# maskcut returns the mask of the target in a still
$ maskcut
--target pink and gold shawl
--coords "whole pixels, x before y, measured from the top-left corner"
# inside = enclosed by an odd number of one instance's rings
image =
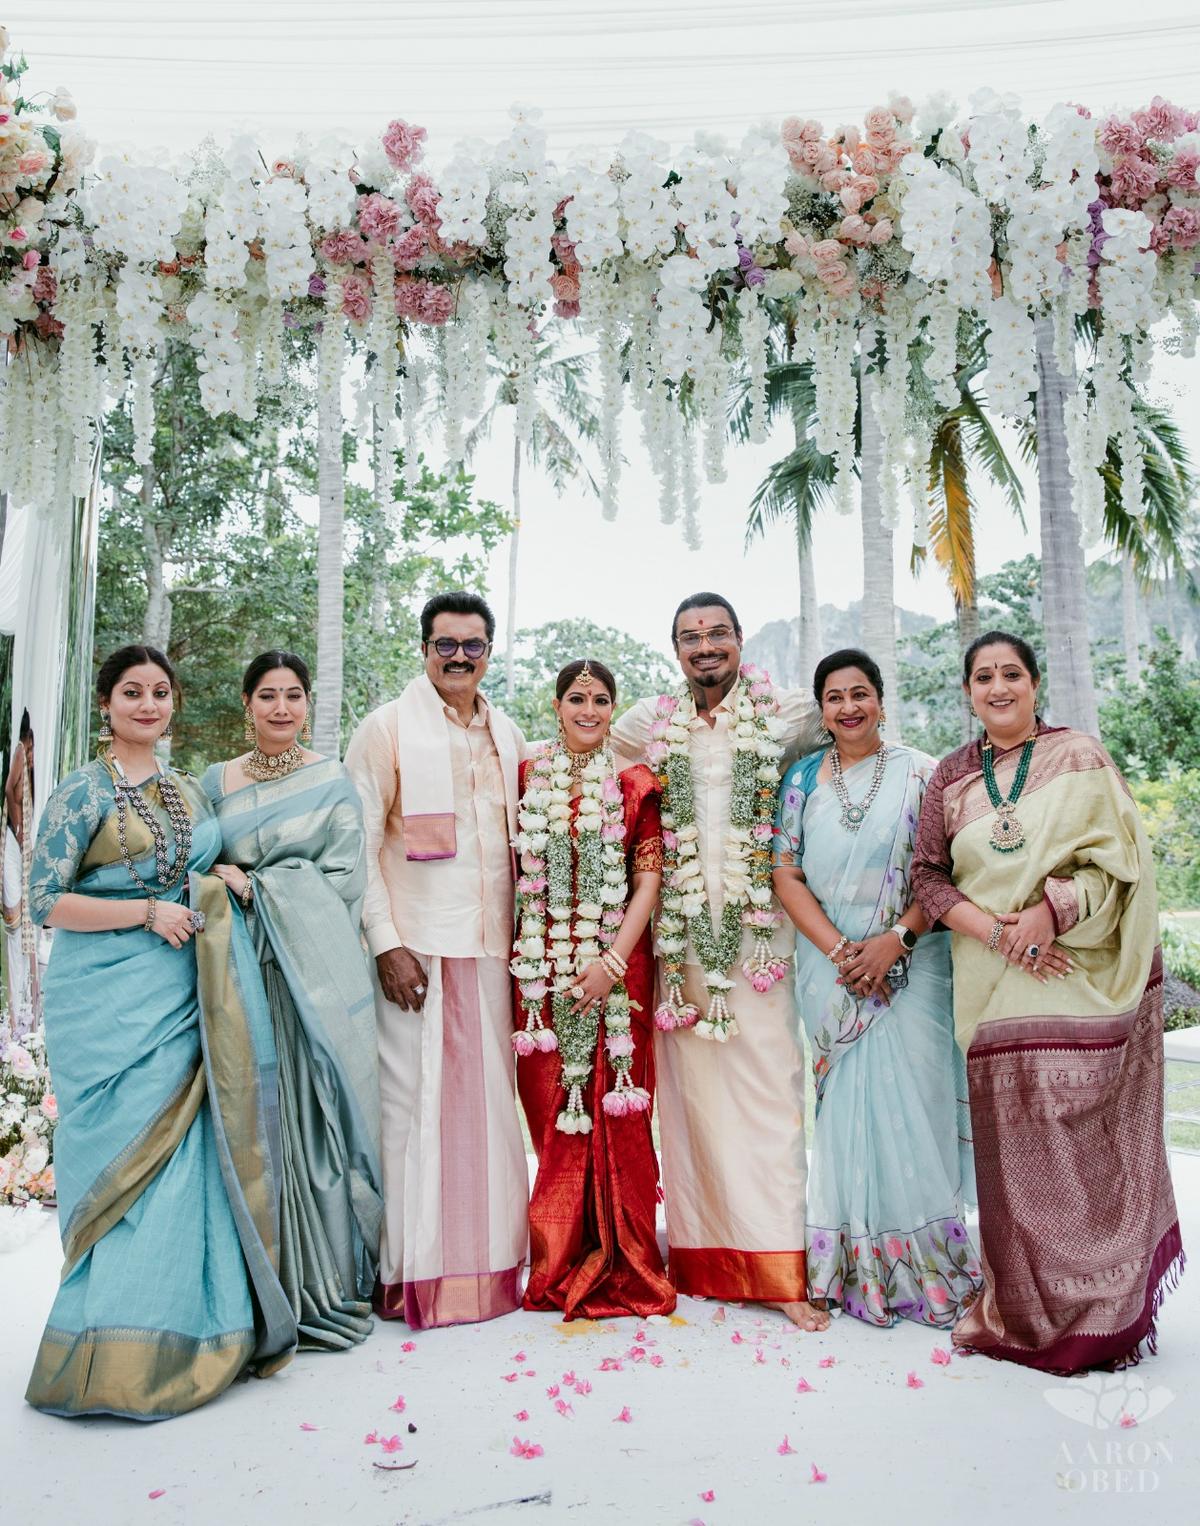
[[[1066,1373],[1137,1360],[1144,1343],[1154,1350],[1155,1318],[1163,1292],[1182,1269],[1183,1255],[1163,1136],[1162,969],[1151,856],[1135,803],[1100,742],[1076,732],[1042,727],[1017,813],[1025,829],[1026,847],[1007,856],[992,849],[989,838],[993,812],[983,784],[979,742],[958,750],[940,764],[926,795],[913,871],[914,889],[932,920],[965,897],[991,914],[1020,910],[1046,896],[1076,968],[1066,979],[1040,984],[971,938],[953,935],[956,1032],[967,1056],[986,1288],[953,1332],[955,1344],[1047,1371]],[[1020,748],[996,758],[998,788],[1010,792]]]

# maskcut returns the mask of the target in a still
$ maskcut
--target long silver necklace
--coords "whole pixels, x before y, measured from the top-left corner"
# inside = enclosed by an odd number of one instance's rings
[[[181,881],[187,870],[192,838],[191,818],[182,794],[170,775],[160,770],[157,779],[161,803],[167,815],[174,841],[175,852],[173,862],[169,857],[168,838],[152,809],[141,792],[141,786],[129,782],[119,761],[109,748],[104,755],[113,774],[117,814],[117,833],[121,856],[130,876],[139,889],[150,896],[168,892]],[[137,871],[127,841],[128,813],[130,807],[148,829],[153,841],[159,892],[152,891]]]
[[[888,757],[886,745],[881,741],[878,747],[872,781],[862,802],[858,804],[851,802],[845,781],[839,752],[835,742],[830,757],[832,787],[842,807],[840,822],[845,831],[855,832],[859,830],[882,785]]]

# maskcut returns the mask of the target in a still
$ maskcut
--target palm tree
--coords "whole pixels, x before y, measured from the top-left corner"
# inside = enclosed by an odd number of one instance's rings
[[[528,374],[537,378],[538,396],[528,439],[523,442],[516,426],[517,377],[489,350],[489,367],[497,381],[491,402],[464,440],[464,458],[469,460],[482,441],[489,437],[498,416],[503,408],[513,409],[512,494],[512,527],[509,546],[508,595],[505,641],[505,699],[511,703],[515,690],[515,652],[518,562],[521,522],[521,492],[523,463],[546,473],[559,496],[572,482],[581,482],[598,498],[601,490],[577,442],[593,442],[599,434],[600,422],[589,386],[591,353],[561,353],[562,341],[548,338],[538,343]]]

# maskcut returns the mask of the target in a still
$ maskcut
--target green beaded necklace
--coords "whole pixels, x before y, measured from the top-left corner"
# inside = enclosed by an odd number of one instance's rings
[[[1011,853],[1023,848],[1026,840],[1024,830],[1015,813],[1015,806],[1021,795],[1027,780],[1037,733],[1026,739],[1017,767],[1012,789],[1007,799],[1001,796],[995,774],[992,741],[985,736],[982,743],[982,773],[989,798],[997,813],[990,832],[991,845],[996,852]]]

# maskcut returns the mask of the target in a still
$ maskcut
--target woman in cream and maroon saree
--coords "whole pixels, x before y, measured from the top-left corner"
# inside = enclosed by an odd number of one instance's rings
[[[567,1319],[667,1314],[675,1307],[675,1292],[666,1275],[655,1235],[658,1171],[652,1136],[654,963],[648,922],[661,882],[662,854],[658,779],[642,764],[617,772],[606,738],[617,688],[603,663],[575,661],[563,668],[555,687],[561,734],[521,767],[517,943],[514,956],[519,1091],[539,1164],[530,1204],[530,1276],[523,1303],[528,1310],[561,1310]]]
[[[942,760],[926,792],[912,873],[914,888],[928,919],[952,928],[956,1033],[967,1058],[985,1281],[984,1291],[953,1331],[956,1346],[1062,1374],[1132,1362],[1153,1345],[1159,1300],[1183,1267],[1183,1255],[1163,1136],[1162,970],[1151,856],[1134,801],[1103,746],[1093,737],[1043,724],[1035,714],[1039,674],[1035,655],[1024,640],[990,631],[967,650],[963,685],[986,734]]]

